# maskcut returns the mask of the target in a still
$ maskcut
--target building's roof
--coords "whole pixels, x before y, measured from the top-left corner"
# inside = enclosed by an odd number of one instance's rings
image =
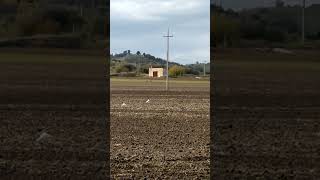
[[[150,69],[154,69],[156,70],[159,69],[157,70],[161,69],[165,69],[163,68],[148,68]]]

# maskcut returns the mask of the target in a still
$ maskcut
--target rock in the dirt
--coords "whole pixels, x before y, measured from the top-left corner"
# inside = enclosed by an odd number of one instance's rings
[[[288,54],[294,54],[293,51],[287,50],[288,49],[278,48],[273,48],[272,51],[277,53]]]
[[[41,143],[51,141],[49,140],[53,137],[51,135],[45,132],[41,133],[40,135],[36,140],[36,142]]]
[[[124,102],[123,104],[122,102],[121,107],[123,107],[127,106]]]

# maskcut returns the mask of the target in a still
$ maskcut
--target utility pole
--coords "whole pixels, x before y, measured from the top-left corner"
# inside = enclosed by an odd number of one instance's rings
[[[168,87],[169,70],[169,62],[168,64],[169,60],[169,38],[174,36],[170,35],[169,34],[169,29],[168,27],[168,31],[166,36],[162,36],[167,38],[167,58],[166,73],[166,90],[167,92],[169,88]]]
[[[138,74],[140,77],[141,69],[141,57],[140,56],[138,57],[139,61],[139,67]]]
[[[305,3],[306,5],[305,0],[303,0],[302,9],[302,43],[304,46],[305,38]]]
[[[83,7],[81,3],[80,6],[80,16],[83,17]]]
[[[205,70],[206,61],[204,61],[203,66],[204,64],[203,70],[203,74],[204,72],[203,76],[207,75],[206,74],[206,68]]]

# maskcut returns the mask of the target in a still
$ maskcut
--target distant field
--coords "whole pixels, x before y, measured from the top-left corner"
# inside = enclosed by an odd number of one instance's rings
[[[105,59],[107,63],[107,58],[103,56],[103,52],[96,52],[92,53],[72,50],[69,51],[56,49],[54,50],[42,49],[38,50],[30,49],[29,51],[25,49],[20,49],[16,48],[18,49],[10,49],[6,50],[4,49],[0,49],[0,63],[35,63],[39,64],[54,63],[54,64],[58,63],[69,63],[67,64],[73,63],[77,63],[75,64],[82,63],[90,64],[95,63],[101,63],[101,59]]]
[[[254,71],[258,69],[264,71],[264,70],[277,71],[282,71],[286,70],[293,71],[306,70],[306,69],[314,71],[320,70],[320,52],[315,50],[311,51],[293,50],[294,54],[290,55],[277,53],[263,53],[257,52],[253,49],[249,50],[229,50],[231,51],[213,53],[214,60],[212,61],[215,66],[215,70],[219,70],[225,68],[230,70],[239,69],[255,70]]]
[[[128,86],[132,86],[144,88],[152,88],[154,87],[165,88],[166,82],[164,79],[159,79],[131,78],[111,78],[110,80],[111,88],[114,87]],[[210,82],[208,79],[204,80],[198,80],[194,78],[190,78],[190,80],[175,78],[170,78],[169,81],[169,88],[186,87],[186,88],[191,87],[201,87],[208,88],[209,90]]]

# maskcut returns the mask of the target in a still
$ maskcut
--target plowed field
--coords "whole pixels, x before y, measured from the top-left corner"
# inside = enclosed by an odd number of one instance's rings
[[[146,80],[128,79],[111,79],[111,169],[113,178],[133,178],[137,179],[146,178],[150,179],[159,178],[165,178],[180,179],[189,178],[208,179],[210,166],[209,147],[210,137],[209,108],[209,81],[201,81],[173,80],[169,85],[170,89],[169,93],[165,91],[165,83],[161,80],[153,80],[151,83]]]

